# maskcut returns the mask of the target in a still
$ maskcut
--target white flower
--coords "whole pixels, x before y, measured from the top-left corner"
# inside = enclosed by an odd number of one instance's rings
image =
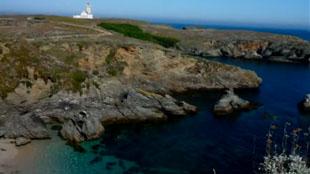
[[[281,155],[276,155],[268,157],[269,156],[265,156],[264,159],[261,170],[265,173],[268,174],[310,174],[310,168],[308,167],[307,166],[306,162],[303,158],[298,155],[290,155],[288,156],[284,154],[279,154]]]

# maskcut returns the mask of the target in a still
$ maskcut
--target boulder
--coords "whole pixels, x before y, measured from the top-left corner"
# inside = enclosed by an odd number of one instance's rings
[[[132,91],[128,93],[126,100],[123,100],[123,105],[124,103],[128,109],[129,107],[131,111],[136,111],[134,112],[138,115],[150,115],[148,116],[153,117],[152,115],[156,114],[155,118],[158,118],[164,115],[165,116],[169,118],[170,117],[176,117],[183,116],[197,112],[197,108],[183,101],[179,101],[167,94],[166,95],[162,95],[146,91],[141,90],[137,91]]]
[[[225,95],[222,96],[222,97],[217,103],[214,107],[214,114],[219,116],[232,114],[233,113],[237,111],[246,110],[251,109],[253,105],[248,101],[240,98],[240,97],[236,95],[232,89],[228,90],[227,90]]]
[[[27,144],[31,143],[31,139],[26,138],[22,137],[18,137],[20,138],[16,138],[15,143],[16,146],[23,146]]]
[[[64,124],[60,132],[63,138],[71,142],[74,142],[78,143],[83,141],[95,139],[100,137],[104,131],[104,128],[98,118],[90,116],[86,111],[83,111],[76,115],[75,115]]]
[[[166,95],[162,97],[158,97],[155,99],[160,102],[162,111],[170,116],[183,116],[188,114],[195,113],[197,112],[197,108],[183,101],[178,101],[169,95],[166,94]]]
[[[310,113],[310,94],[307,94],[304,99],[300,104],[300,108],[302,111]]]

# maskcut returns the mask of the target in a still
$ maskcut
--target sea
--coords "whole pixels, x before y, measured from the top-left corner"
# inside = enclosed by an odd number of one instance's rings
[[[166,122],[154,123],[107,126],[105,134],[98,140],[82,143],[85,152],[76,151],[59,138],[56,131],[52,131],[53,140],[33,141],[31,146],[26,146],[21,148],[22,153],[18,159],[16,168],[20,173],[33,174],[137,174],[230,174],[249,174],[258,172],[266,152],[266,135],[270,130],[273,135],[273,148],[273,153],[280,153],[284,128],[287,124],[287,131],[291,132],[298,127],[307,133],[310,126],[310,116],[299,111],[298,104],[310,90],[310,65],[277,63],[254,61],[217,57],[218,58],[207,58],[212,61],[217,61],[255,71],[263,80],[261,87],[255,90],[237,90],[236,93],[243,98],[258,104],[257,108],[251,111],[243,112],[225,117],[215,117],[211,111],[214,105],[225,91],[198,91],[181,94],[175,94],[175,97],[197,106],[200,110],[197,114]],[[254,30],[261,32],[268,32],[294,35],[309,41],[310,36],[308,31],[282,30],[271,29],[273,30]],[[305,151],[307,138],[300,133],[299,143],[302,148],[297,152],[302,156],[309,156]],[[183,24],[170,24],[176,28],[183,28]]]

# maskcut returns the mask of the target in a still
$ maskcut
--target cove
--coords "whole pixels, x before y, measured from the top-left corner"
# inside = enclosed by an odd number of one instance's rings
[[[107,126],[105,134],[99,140],[88,142],[82,144],[86,151],[85,153],[76,152],[57,136],[55,131],[53,140],[37,141],[29,147],[22,148],[32,148],[34,152],[24,155],[18,163],[20,173],[57,173],[61,174],[104,173],[161,173],[165,174],[184,173],[212,173],[214,168],[218,173],[243,174],[253,173],[259,167],[259,163],[262,162],[265,151],[266,134],[271,124],[276,124],[279,128],[275,131],[279,134],[278,138],[280,142],[283,125],[288,121],[292,123],[291,129],[299,127],[305,130],[310,126],[310,117],[299,112],[297,105],[306,93],[310,93],[310,67],[304,65],[249,61],[227,58],[210,58],[210,60],[217,61],[238,66],[255,71],[263,80],[262,86],[257,90],[240,90],[235,92],[241,97],[261,104],[256,110],[245,112],[229,117],[214,117],[211,111],[213,106],[223,93],[222,91],[197,92],[181,95],[177,97],[197,106],[199,110],[198,114],[180,119],[162,123]]]

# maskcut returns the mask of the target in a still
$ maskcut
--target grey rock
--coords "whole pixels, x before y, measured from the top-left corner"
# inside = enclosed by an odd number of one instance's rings
[[[0,129],[0,138],[4,136],[6,132],[5,130]]]
[[[33,113],[20,114],[16,112],[13,112],[8,118],[5,123],[4,126],[5,132],[6,130],[5,137],[8,138],[15,138],[22,137],[32,139],[43,139],[48,138],[50,137],[47,129],[45,124],[43,122],[39,117],[39,116]]]
[[[306,112],[310,113],[310,94],[307,94],[304,99],[301,103],[300,105],[302,110]]]
[[[215,115],[221,116],[222,115],[228,115],[234,113],[235,111],[246,110],[244,109],[249,109],[251,108],[251,104],[250,102],[240,98],[240,97],[235,94],[234,93],[232,89],[226,91],[228,92],[224,95],[222,97],[217,103],[214,107],[214,111]]]
[[[72,118],[64,124],[60,132],[63,138],[71,142],[82,142],[82,141],[95,139],[100,137],[104,131],[104,128],[101,123],[97,118],[93,117],[90,116],[87,112],[83,111],[78,114],[73,116],[73,118]]]
[[[16,138],[15,143],[16,146],[23,146],[27,144],[31,143],[31,139],[26,138],[22,137],[18,137],[20,138]]]
[[[137,91],[132,91],[128,94],[127,99],[123,101],[123,104],[125,104],[137,115],[145,115],[154,116],[158,118],[162,117],[164,115],[168,117],[177,116],[184,116],[190,113],[196,112],[196,107],[188,104],[185,102],[181,102],[168,95],[163,96],[158,94],[144,91],[139,90],[141,91],[135,92]],[[153,115],[157,113],[157,116]]]
[[[266,49],[264,53],[263,52],[263,57],[270,57],[272,55],[272,51],[270,49]]]

